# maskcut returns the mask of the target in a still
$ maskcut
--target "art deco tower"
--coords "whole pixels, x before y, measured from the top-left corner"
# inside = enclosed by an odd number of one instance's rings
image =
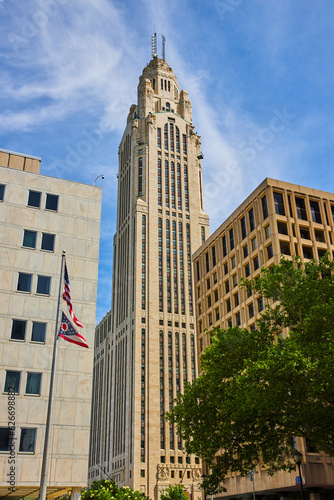
[[[209,234],[209,220],[203,209],[203,198],[200,138],[193,129],[191,104],[186,90],[180,92],[176,77],[166,61],[155,56],[145,68],[138,84],[138,104],[131,106],[119,151],[117,231],[114,240],[112,310],[97,333],[95,362],[99,364],[99,370],[95,372],[95,386],[92,417],[92,439],[89,479],[104,477],[98,466],[118,482],[142,490],[152,498],[159,498],[159,492],[171,483],[183,483],[193,500],[202,497],[197,485],[201,479],[201,469],[197,457],[187,457],[182,450],[183,445],[174,428],[165,422],[164,415],[173,406],[173,400],[186,384],[195,378],[197,372],[194,309],[194,292],[191,256]]]

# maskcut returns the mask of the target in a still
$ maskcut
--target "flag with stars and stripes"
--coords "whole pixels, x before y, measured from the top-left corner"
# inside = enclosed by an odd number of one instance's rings
[[[70,286],[69,281],[69,276],[68,274],[66,262],[65,261],[64,278],[64,289],[63,298],[66,302],[69,310],[70,315],[74,323],[78,326],[82,328],[83,328],[83,325],[78,319],[75,315],[73,309],[71,298]]]

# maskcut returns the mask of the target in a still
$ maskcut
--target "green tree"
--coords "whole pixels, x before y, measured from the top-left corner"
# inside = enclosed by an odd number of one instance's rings
[[[93,481],[90,487],[86,490],[82,490],[81,497],[82,500],[149,500],[149,498],[139,491],[134,490],[125,486],[126,487],[119,488],[115,482],[102,479],[98,481]]]
[[[188,500],[188,498],[185,493],[182,485],[180,484],[178,485],[170,485],[167,489],[162,492],[160,496],[160,500]]]
[[[325,257],[319,263],[312,261],[303,266],[298,258],[291,260],[282,259],[279,265],[263,270],[257,280],[245,281],[243,286],[251,287],[254,295],[258,294],[269,299],[270,305],[266,307],[254,331],[235,328],[224,330],[215,329],[210,333],[212,342],[201,356],[202,375],[190,385],[186,386],[184,394],[178,396],[175,406],[168,416],[170,422],[175,423],[185,442],[186,451],[200,456],[213,471],[205,480],[202,486],[209,492],[222,491],[224,478],[230,470],[246,475],[257,465],[267,468],[269,473],[279,470],[292,470],[295,466],[293,459],[295,435],[306,438],[320,450],[334,456],[334,262]]]

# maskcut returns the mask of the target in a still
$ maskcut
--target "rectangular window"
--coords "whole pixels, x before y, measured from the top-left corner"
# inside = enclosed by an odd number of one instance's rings
[[[228,328],[232,328],[233,325],[232,320],[233,319],[229,319],[228,322]]]
[[[27,375],[26,390],[26,394],[36,395],[40,395],[40,391],[42,374],[40,373],[34,373],[28,372]]]
[[[225,293],[229,293],[230,289],[229,281],[226,281],[225,284]]]
[[[236,266],[236,257],[234,254],[231,259],[231,269],[235,268]]]
[[[40,208],[41,198],[41,192],[34,191],[30,190],[29,192],[28,199],[28,206],[36,208]]]
[[[210,268],[209,259],[209,255],[208,251],[205,255],[206,271],[207,272],[209,272]]]
[[[46,198],[45,209],[53,211],[58,211],[58,204],[59,196],[57,195],[50,194],[46,194]]]
[[[249,318],[252,318],[254,315],[254,307],[252,303],[250,305],[249,303],[248,310],[249,314]]]
[[[161,128],[158,128],[157,131],[157,145],[158,149],[161,149]]]
[[[273,250],[272,245],[269,245],[267,248],[267,254],[268,260],[273,257]]]
[[[264,308],[263,303],[263,297],[261,297],[257,299],[258,307],[258,312],[261,312],[263,309]]]
[[[31,341],[36,342],[45,343],[46,331],[46,325],[48,324],[41,322],[33,322],[32,324],[32,328]]]
[[[257,240],[255,236],[253,239],[252,237],[251,243],[251,247],[253,252],[256,248],[257,250]]]
[[[287,255],[291,255],[290,244],[287,242],[280,241],[280,246],[281,254]]]
[[[236,321],[236,325],[239,326],[241,325],[241,317],[240,313],[237,313],[235,317]]]
[[[210,278],[210,277],[206,280],[207,288],[208,291],[211,287]]]
[[[3,201],[4,199],[5,189],[5,185],[1,184],[0,185],[0,201]]]
[[[23,273],[19,273],[18,277],[17,290],[17,291],[30,292],[31,290],[32,275],[30,274]]]
[[[217,273],[216,271],[213,275],[213,283],[216,284],[217,282]]]
[[[266,196],[263,196],[261,200],[262,206],[263,217],[265,220],[268,216],[268,212],[267,201]]]
[[[288,235],[288,227],[286,223],[278,221],[277,224],[278,229],[278,233],[286,235]]]
[[[239,295],[237,292],[234,296],[234,304],[236,308],[239,304]]]
[[[214,298],[215,304],[219,299],[219,297],[218,290],[217,288],[214,292]]]
[[[232,277],[232,281],[233,287],[237,286],[237,274],[234,274]]]
[[[19,393],[20,383],[21,372],[19,371],[11,371],[7,370],[6,373],[6,377],[5,381],[4,392],[8,393],[9,392]]]
[[[208,316],[209,326],[211,326],[213,324],[212,319],[212,314],[211,312]]]
[[[35,231],[28,230],[24,230],[23,241],[23,246],[26,247],[35,249],[36,248],[36,244],[37,232]]]
[[[200,272],[199,261],[197,261],[196,264],[197,277],[197,281],[201,280],[200,279]]]
[[[51,277],[43,276],[38,276],[37,279],[37,285],[36,292],[37,294],[50,295],[50,291]]]
[[[307,220],[307,217],[305,205],[305,201],[303,198],[295,197],[296,206],[297,210],[297,217],[302,220]]]
[[[12,326],[11,335],[11,339],[16,340],[25,340],[26,325],[26,321],[22,320],[13,319]]]
[[[310,200],[310,204],[311,214],[313,222],[318,223],[322,223],[319,205],[318,201],[316,201]]]
[[[309,259],[313,259],[313,251],[311,247],[302,246],[303,254],[304,258]]]
[[[21,428],[21,434],[20,438],[19,451],[22,452],[27,452],[34,453],[35,449],[36,435],[36,428]]]
[[[44,250],[46,250],[52,252],[54,251],[54,247],[55,235],[53,234],[46,233],[42,233],[41,249]]]
[[[209,308],[210,308],[212,304],[212,301],[211,296],[210,294],[207,298],[208,309]]]
[[[246,226],[245,217],[242,217],[240,220],[241,229],[242,239],[246,238],[247,233],[246,232]]]
[[[270,225],[268,225],[264,228],[265,234],[265,238],[267,239],[269,238],[271,234],[270,229]]]
[[[254,214],[253,208],[251,209],[250,209],[248,213],[249,219],[250,231],[253,231],[255,229],[255,225]]]
[[[300,226],[300,237],[304,239],[310,239],[308,240],[312,239],[310,237],[310,233],[308,228]]]
[[[0,427],[0,452],[5,452],[10,451],[9,445],[10,439],[10,430],[7,425],[6,427]]]
[[[319,230],[315,230],[315,237],[316,241],[320,242],[325,243],[325,238],[324,231]]]
[[[222,238],[223,257],[225,257],[227,254],[226,237],[225,234]],[[334,206],[332,207],[333,211],[333,222],[334,220]]]
[[[249,264],[246,264],[244,270],[245,268],[245,277],[247,278],[250,274],[250,268]]]
[[[231,310],[231,302],[229,298],[226,302],[226,310],[228,314]]]
[[[248,255],[248,247],[246,244],[243,248],[243,255],[245,259]]]
[[[215,246],[213,246],[212,249],[212,266],[214,267],[216,264],[216,257]]]
[[[283,194],[282,193],[274,192],[274,196],[275,212],[276,214],[285,216],[285,210],[284,205]]]
[[[215,321],[218,321],[220,318],[219,308],[215,309]]]
[[[230,250],[233,250],[234,248],[234,236],[233,229],[232,227],[229,231],[230,245]]]
[[[256,257],[253,259],[253,263],[254,271],[258,269],[259,267],[259,261],[258,257]]]

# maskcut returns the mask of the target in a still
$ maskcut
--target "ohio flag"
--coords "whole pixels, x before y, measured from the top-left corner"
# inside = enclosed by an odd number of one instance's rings
[[[62,317],[60,329],[58,336],[62,337],[63,339],[67,341],[87,348],[89,347],[86,341],[82,335],[77,332],[63,311],[62,313]]]

